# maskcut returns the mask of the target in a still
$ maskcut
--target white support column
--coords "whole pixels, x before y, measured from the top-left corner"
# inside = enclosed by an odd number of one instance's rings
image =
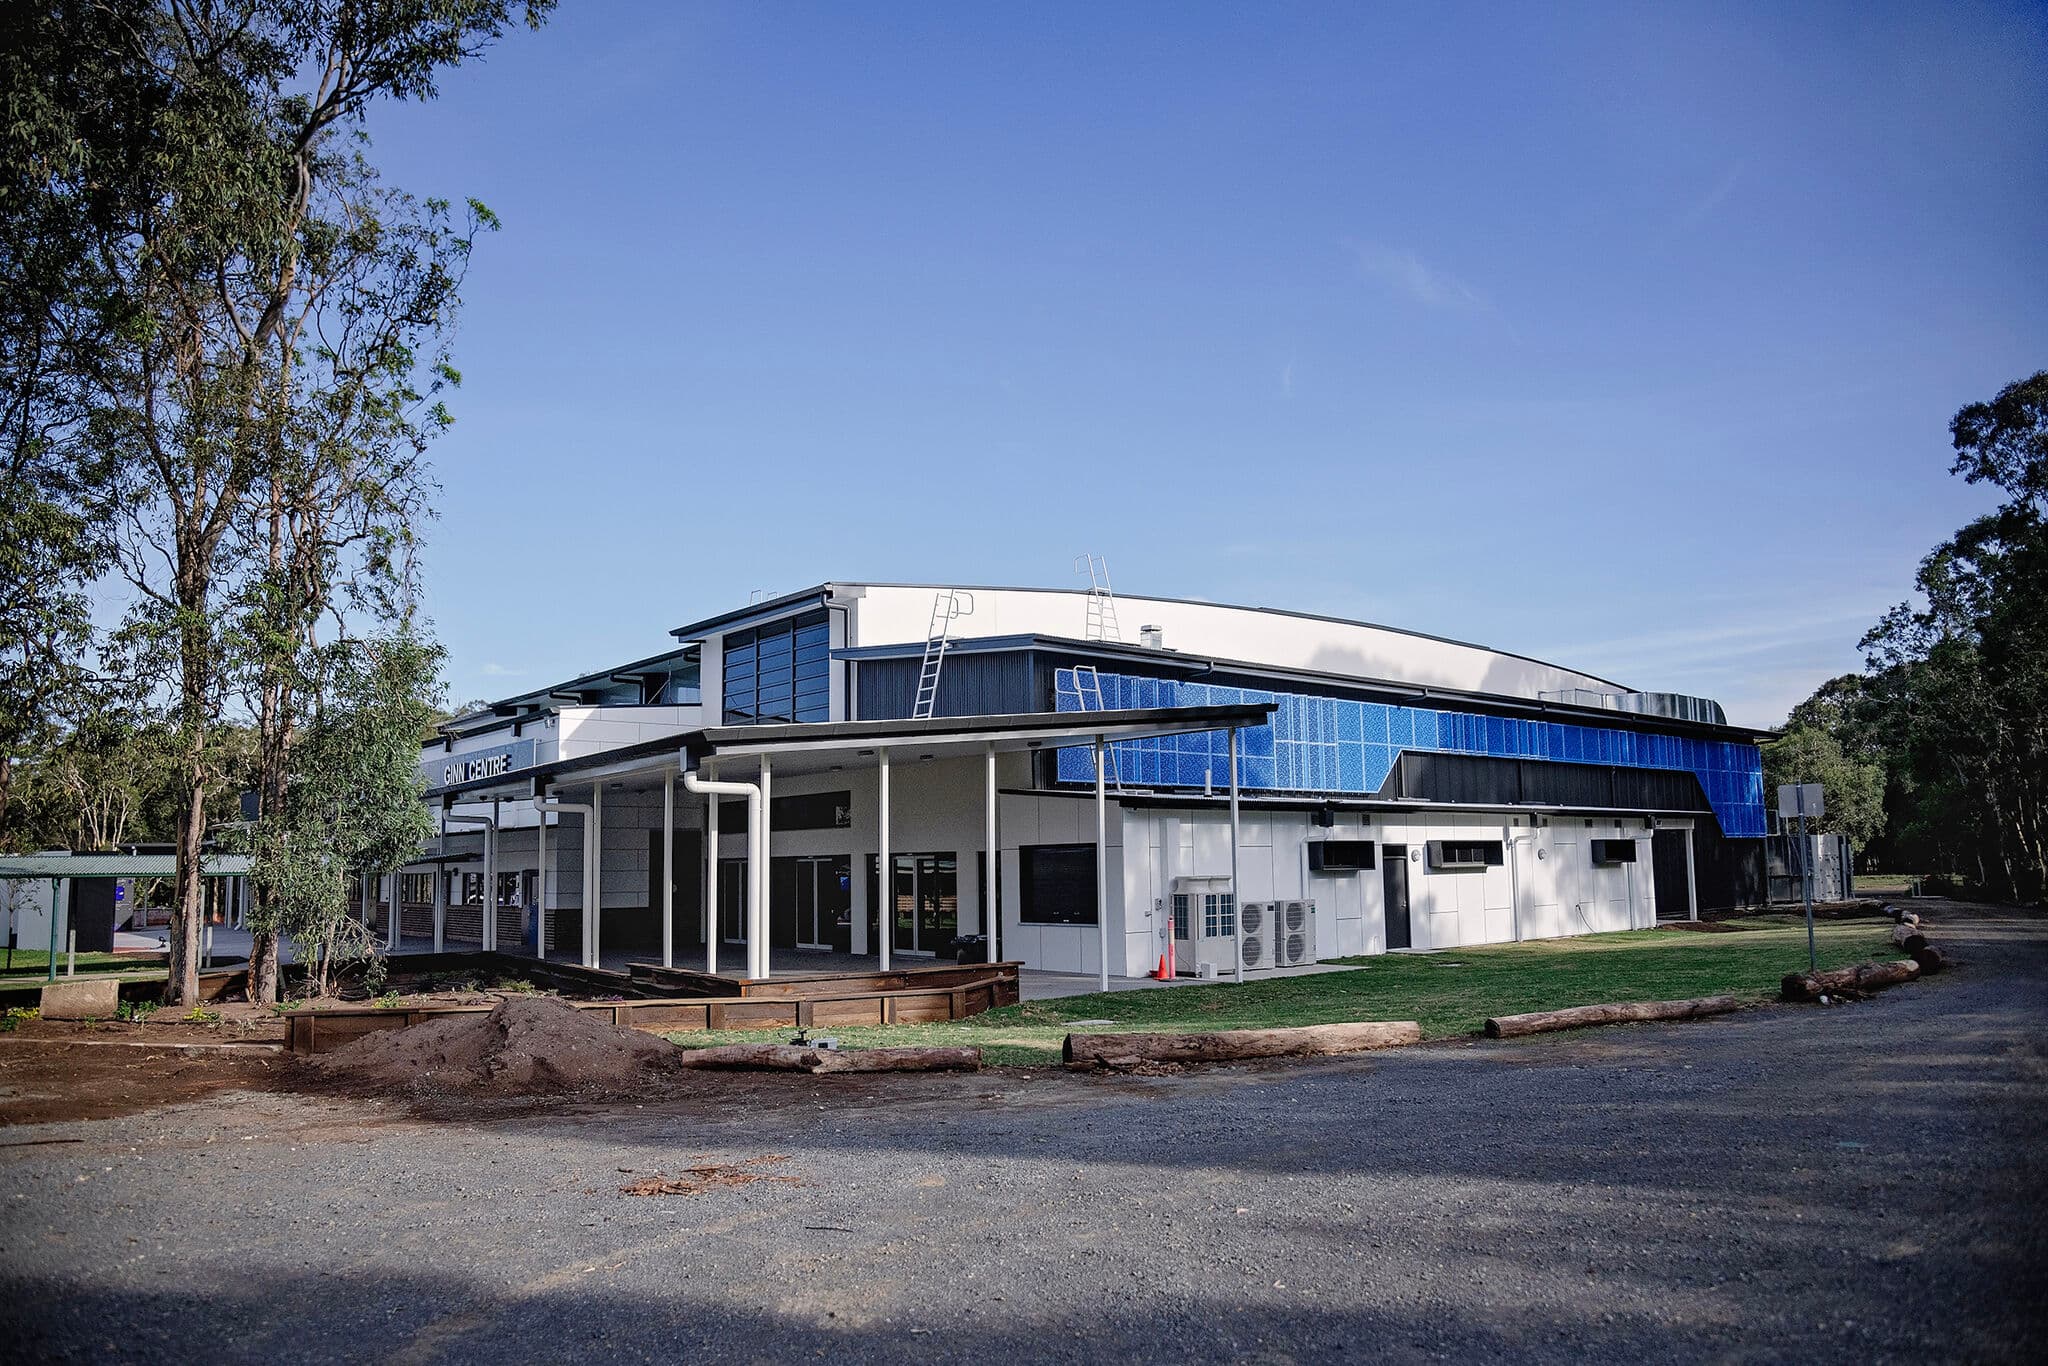
[[[596,968],[600,963],[600,936],[602,883],[603,782],[600,778],[592,783],[591,811],[586,818],[587,863],[589,887],[585,896],[583,952],[585,967]]]
[[[547,835],[548,812],[541,807],[538,798],[534,804],[537,823],[536,927],[536,957],[544,961],[547,956],[549,862],[548,858]]]
[[[1096,873],[1098,912],[1099,986],[1106,993],[1109,988],[1109,938],[1108,931],[1109,909],[1107,857],[1107,810],[1105,776],[1105,747],[1103,738],[1098,735],[1093,743],[1096,813]]]
[[[500,805],[494,798],[491,822],[484,827],[484,888],[483,892],[484,916],[482,931],[483,949],[488,952],[497,950],[497,825]]]
[[[361,922],[366,929],[372,926],[374,921],[373,899],[375,894],[373,877],[367,868],[359,873],[362,891],[360,911]]]
[[[494,797],[492,801],[492,817],[488,832],[488,845],[491,868],[489,878],[489,896],[491,904],[492,946],[494,950],[498,949],[500,937],[498,890],[500,881],[500,847],[502,823],[502,806],[501,799]]]
[[[704,880],[705,970],[708,975],[717,974],[717,958],[722,929],[722,910],[719,891],[719,795],[713,792],[706,794],[706,871]],[[707,777],[715,780],[715,770],[712,765],[705,764]]]
[[[891,802],[889,753],[886,746],[878,749],[878,838],[875,921],[879,943],[878,950],[880,971],[889,971],[894,912],[893,865],[890,844],[890,806]]]
[[[1687,876],[1688,906],[1688,918],[1696,922],[1699,917],[1697,895],[1693,828],[1689,826],[1685,830],[1685,857]]]
[[[433,923],[433,951],[438,954],[445,951],[445,932],[447,905],[446,887],[447,877],[447,865],[437,862],[434,866],[432,877],[433,885],[432,909]]]
[[[983,909],[983,932],[987,939],[987,962],[998,962],[998,939],[1000,919],[1000,907],[997,900],[997,874],[1000,851],[998,841],[997,810],[997,764],[995,743],[991,741],[986,746],[984,783],[985,813],[984,846],[986,852],[982,901]]]
[[[401,911],[400,902],[401,876],[396,870],[386,875],[384,880],[387,891],[387,923],[386,943],[387,951],[396,951],[401,945]]]
[[[1241,839],[1241,827],[1239,797],[1239,730],[1232,726],[1228,731],[1229,747],[1229,798],[1231,889],[1235,968],[1235,980],[1241,984],[1244,980],[1244,964],[1242,918],[1242,903],[1239,880],[1239,850]]]
[[[764,754],[759,765],[760,815],[758,838],[750,841],[750,883],[753,894],[750,898],[748,937],[752,977],[767,979],[771,971],[769,936],[769,902],[771,883],[769,873],[772,826],[771,814],[772,776],[770,758]]]
[[[671,773],[664,776],[663,797],[662,887],[660,900],[662,919],[662,961],[664,968],[673,967],[674,944],[673,940],[674,886],[676,881],[675,854],[675,775]]]

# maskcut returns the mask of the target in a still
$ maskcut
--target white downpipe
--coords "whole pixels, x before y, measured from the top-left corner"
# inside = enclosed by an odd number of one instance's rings
[[[758,939],[765,924],[765,916],[761,908],[766,893],[765,854],[765,832],[763,828],[763,794],[759,783],[735,781],[713,781],[700,778],[694,770],[685,769],[682,774],[685,789],[694,794],[706,795],[715,800],[718,795],[744,796],[748,801],[748,911],[750,976]],[[714,919],[710,932],[712,938],[721,932]]]
[[[587,907],[591,899],[596,870],[594,861],[595,847],[589,836],[594,814],[592,804],[564,802],[550,797],[533,798],[532,806],[540,817],[544,831],[546,814],[576,813],[584,817],[585,835],[583,842],[582,899]],[[541,958],[546,956],[547,913],[545,882],[545,868],[543,864],[540,894],[541,904],[538,946]]]
[[[1514,942],[1522,942],[1523,935],[1520,918],[1519,863],[1519,850],[1525,839],[1533,845],[1535,838],[1533,832],[1513,831],[1508,838],[1511,911],[1511,923]]]
[[[665,968],[673,968],[673,895],[677,871],[674,867],[675,855],[675,785],[673,773],[664,776],[663,797],[663,838],[661,906],[662,918],[662,963]]]
[[[703,921],[705,928],[705,970],[708,975],[716,975],[718,947],[722,937],[722,909],[719,888],[720,838],[718,802],[715,796],[707,799],[705,836],[706,860],[703,901]]]
[[[493,816],[472,816],[444,813],[444,823],[464,824],[484,827],[485,859],[481,947],[485,952],[494,951],[496,946],[495,923],[495,851],[497,822]]]

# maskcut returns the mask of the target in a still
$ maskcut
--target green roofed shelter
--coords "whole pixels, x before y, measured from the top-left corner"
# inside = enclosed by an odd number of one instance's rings
[[[0,879],[139,878],[172,877],[176,870],[175,854],[90,853],[76,854],[0,855]],[[248,875],[252,859],[246,854],[209,854],[202,858],[201,875],[211,877],[236,877]]]

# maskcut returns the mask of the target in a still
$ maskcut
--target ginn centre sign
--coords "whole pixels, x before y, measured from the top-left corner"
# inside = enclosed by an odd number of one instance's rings
[[[455,755],[442,754],[425,756],[420,763],[420,778],[426,787],[448,787],[503,777],[517,770],[532,766],[535,761],[535,742],[529,738]]]

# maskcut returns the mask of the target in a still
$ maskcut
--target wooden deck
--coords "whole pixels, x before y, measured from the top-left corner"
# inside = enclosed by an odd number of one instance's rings
[[[568,1002],[580,1010],[606,1013],[613,1026],[657,1032],[845,1026],[936,1022],[963,1019],[1020,1000],[1016,962],[978,965],[909,968],[887,972],[824,973],[759,981],[707,977],[701,973],[653,968],[655,973],[680,975],[739,989],[721,994]],[[366,1006],[284,1012],[291,1051],[304,1054],[327,1052],[365,1034],[406,1027],[442,1015],[488,1013],[492,1005],[382,1007]]]

